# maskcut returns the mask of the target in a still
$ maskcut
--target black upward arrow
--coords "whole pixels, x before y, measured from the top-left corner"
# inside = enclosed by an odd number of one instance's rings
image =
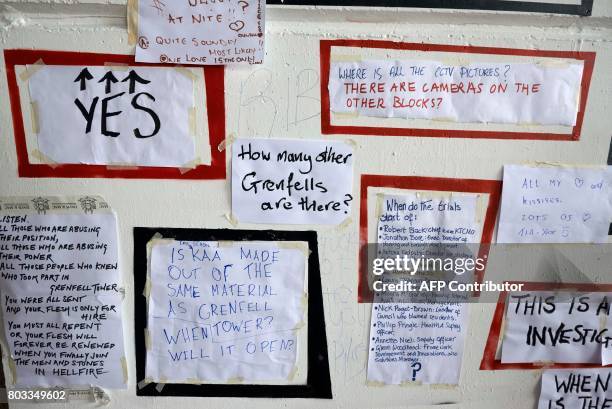
[[[106,74],[97,82],[100,83],[106,81],[105,92],[107,94],[111,92],[111,83],[117,83],[118,81],[117,79],[112,72],[113,71],[107,71]]]
[[[80,80],[80,90],[82,91],[86,90],[86,81],[93,79],[93,77],[86,67],[84,68],[76,78],[73,82],[79,82]]]
[[[135,92],[135,83],[137,82],[141,84],[147,84],[151,81],[141,78],[134,70],[130,70],[130,71],[127,77],[122,80],[122,82],[130,81],[129,82],[129,94],[131,94]]]

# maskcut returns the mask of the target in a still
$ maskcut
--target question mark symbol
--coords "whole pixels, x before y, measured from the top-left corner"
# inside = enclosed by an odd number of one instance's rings
[[[507,80],[507,75],[510,70],[510,65],[505,65],[506,71],[505,69],[504,75],[504,79]]]
[[[237,2],[239,3],[237,4],[241,5],[243,13],[245,10],[249,5],[249,3],[243,0],[241,0]]]
[[[345,194],[345,200],[343,202],[348,209],[350,206],[349,204],[353,199],[352,195],[348,194]],[[344,213],[347,214],[348,214],[348,210],[345,210]]]
[[[421,370],[422,366],[419,362],[415,362],[410,366],[413,368],[412,375],[412,381],[415,381],[416,379],[416,374]]]
[[[273,320],[273,316],[268,316],[263,319],[268,320],[268,325],[270,326]]]

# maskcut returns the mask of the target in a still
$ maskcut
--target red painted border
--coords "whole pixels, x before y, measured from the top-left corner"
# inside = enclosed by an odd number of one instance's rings
[[[370,40],[341,39],[337,40],[320,40],[321,94],[321,134],[341,134],[364,135],[441,137],[476,138],[525,140],[542,140],[575,141],[580,139],[589,90],[596,54],[591,52],[552,51],[488,47],[462,46]],[[331,124],[330,101],[328,86],[329,80],[331,47],[354,47],[399,50],[413,50],[418,51],[463,53],[562,58],[570,58],[584,61],[584,68],[581,86],[580,104],[575,125],[571,134],[520,132],[506,132],[466,130],[415,128],[373,127],[365,126],[340,126]]]
[[[480,370],[528,369],[541,369],[545,366],[547,369],[564,368],[599,368],[603,365],[592,364],[558,363],[554,364],[520,363],[502,363],[500,359],[496,359],[496,354],[504,318],[505,305],[507,297],[507,292],[501,292],[498,301],[494,314],[480,366]],[[612,284],[559,283],[533,282],[511,282],[509,283],[525,284],[522,291],[550,291],[566,289],[575,290],[579,292],[612,292]]]
[[[18,163],[18,175],[22,177],[104,178],[181,179],[224,179],[226,175],[226,165],[225,150],[221,152],[216,148],[225,138],[224,67],[220,66],[203,68],[205,77],[207,101],[207,109],[211,155],[211,165],[199,165],[194,169],[181,173],[181,169],[169,167],[150,167],[108,168],[104,165],[63,164],[59,165],[33,164],[29,162],[18,84],[14,66],[32,64],[41,59],[47,65],[78,65],[101,66],[109,63],[128,64],[132,66],[155,66],[151,64],[136,63],[133,55],[123,55],[56,51],[28,50],[19,50],[5,50],[4,54]]]
[[[359,252],[358,269],[359,273],[358,290],[358,302],[372,302],[373,294],[369,289],[367,283],[367,256],[368,234],[368,216],[367,195],[368,187],[378,187],[433,191],[445,191],[489,194],[489,199],[485,215],[481,239],[481,246],[478,257],[483,257],[488,251],[488,246],[491,242],[499,208],[502,188],[502,182],[497,180],[465,179],[407,176],[373,175],[361,175],[359,234]]]

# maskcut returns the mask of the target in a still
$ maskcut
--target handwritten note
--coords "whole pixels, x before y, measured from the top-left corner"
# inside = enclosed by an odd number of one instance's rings
[[[480,239],[480,225],[477,215],[477,195],[456,193],[438,194],[427,192],[393,195],[384,195],[382,199],[379,219],[378,242],[390,244],[395,243],[478,243]]]
[[[612,369],[604,368],[599,369],[575,369],[547,370],[543,372],[541,391],[538,405],[538,409],[564,409],[568,408],[589,409],[608,409],[612,407]]]
[[[427,384],[459,384],[465,335],[467,328],[467,304],[463,302],[445,302],[443,297],[434,302],[381,302],[387,298],[393,299],[396,294],[376,293],[372,309],[367,377],[369,381],[381,382],[387,384],[400,384],[406,382],[419,382]],[[378,252],[385,257],[395,257],[390,252],[401,255],[402,244],[437,243],[461,244],[480,242],[481,228],[476,215],[478,196],[472,194],[421,192],[382,196],[378,227],[378,245],[386,250]],[[404,300],[414,300],[419,297],[404,296]]]
[[[589,363],[602,364],[604,350],[612,346],[612,335],[607,324],[610,308],[611,294],[601,293],[579,294],[574,293],[530,292],[509,294],[505,331],[502,346],[502,354],[501,359],[503,363],[555,362],[562,363]]]
[[[145,67],[120,67],[44,66],[34,73],[28,82],[31,99],[34,105],[34,120],[37,124],[38,148],[48,161],[57,163],[86,164],[159,166],[164,167],[183,166],[196,159],[193,131],[190,127],[190,116],[194,109],[194,79],[174,69]]]
[[[505,165],[504,170],[502,202],[497,239],[497,243],[607,243],[609,226],[612,219],[612,167],[586,168],[564,166],[550,167],[538,167],[511,165]]]
[[[121,274],[118,262],[117,237],[115,216],[102,199],[97,197],[67,198],[52,198],[35,197],[0,199],[0,262],[3,322],[11,360],[15,367],[15,385],[20,387],[93,386],[125,389],[126,379],[121,309],[123,296],[121,288]]]
[[[231,0],[219,1],[197,0],[138,0],[138,43],[136,49],[136,61],[173,64],[219,65],[242,63],[243,64],[261,64],[264,58],[265,8],[266,4],[264,0]]]
[[[367,60],[359,62],[331,63],[329,85],[331,111],[338,113],[358,113],[365,116],[419,119],[432,119],[471,123],[487,122],[496,123],[558,125],[573,126],[576,120],[580,87],[583,69],[582,64],[568,63],[475,63],[463,65],[455,65],[441,62],[418,60],[407,61],[387,60]]]
[[[232,212],[241,222],[291,224],[337,224],[349,218],[353,199],[353,149],[348,143],[338,141],[265,139],[239,139],[233,144],[232,161]]]
[[[193,380],[209,383],[222,383],[232,381],[290,383],[300,369],[296,364],[299,351],[305,351],[306,345],[301,343],[299,335],[304,333],[305,307],[305,280],[307,245],[300,242],[279,244],[272,242],[188,242],[156,239],[150,242],[151,256],[150,296],[148,300],[148,330],[150,345],[147,349],[146,376],[158,382],[181,382]]]

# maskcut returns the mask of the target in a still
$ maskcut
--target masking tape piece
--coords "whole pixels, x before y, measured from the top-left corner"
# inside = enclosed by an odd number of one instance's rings
[[[145,341],[145,346],[146,350],[151,350],[151,340],[150,333],[147,327],[144,329]]]
[[[151,379],[147,378],[145,378],[137,383],[137,385],[138,389],[142,389],[147,386],[147,385],[151,383]]]
[[[343,229],[350,225],[352,222],[352,218],[349,216],[341,223],[336,227],[339,229]]]
[[[227,384],[241,384],[244,382],[244,378],[242,377],[233,377],[235,378],[231,378],[227,379]]]
[[[555,365],[555,362],[553,361],[535,361],[531,363],[533,364],[531,365],[543,368],[546,368],[551,367]]]
[[[384,210],[384,197],[387,195],[383,193],[377,193],[376,196],[376,210],[375,214],[376,216],[376,220],[380,220],[380,218]],[[376,230],[378,230],[378,226],[376,226]]]
[[[345,62],[360,62],[363,60],[362,59],[361,55],[347,55],[335,54],[330,56],[330,62],[334,63]]]
[[[236,138],[235,138],[234,134],[230,134],[229,136],[218,145],[218,151],[220,152],[224,151],[227,147],[227,146],[232,144]]]
[[[501,324],[500,333],[500,338],[499,336],[500,342],[500,346],[503,341],[503,337],[504,339],[507,323],[506,316],[505,313]]]
[[[535,63],[537,67],[538,66],[546,68],[561,69],[566,69],[573,64],[569,61],[568,60],[556,59],[548,59],[546,60],[540,60]]]
[[[165,383],[157,383],[155,387],[156,391],[159,393],[161,393],[164,387],[165,387]]]
[[[408,387],[421,386],[423,385],[422,381],[403,381],[397,386],[404,387]]]
[[[196,157],[195,159],[182,165],[178,168],[181,175],[183,175],[188,172],[195,169],[198,165],[198,164],[202,163],[201,159],[200,157]]]
[[[138,38],[138,0],[127,0],[127,21],[128,41],[128,45],[136,45]]]
[[[143,292],[143,294],[147,300],[150,296],[151,288],[151,280],[148,278],[147,278]]]
[[[151,257],[152,247],[156,245],[173,241],[173,239],[164,239],[163,235],[158,232],[156,232],[152,237],[146,244],[147,260],[150,261]],[[150,270],[148,265],[147,275],[148,279],[150,276]]]
[[[16,365],[13,359],[9,356],[7,358],[9,368],[11,375],[11,381],[12,385],[15,385],[17,382],[17,372]]]
[[[344,140],[345,143],[354,148],[358,148],[359,145],[358,144],[355,140],[351,138],[348,138]]]
[[[296,373],[297,375],[298,369],[297,365],[296,364],[291,371],[289,373],[286,379],[288,382],[292,382],[294,380]]]
[[[122,356],[120,360],[123,372],[124,378],[124,383],[126,383],[127,385],[128,379],[128,371],[127,360],[125,356]]]
[[[459,122],[455,119],[451,117],[435,117],[437,118],[433,118],[427,119],[433,122],[448,123],[448,122],[452,123],[456,123]]]
[[[31,77],[33,75],[46,65],[45,64],[42,59],[38,59],[34,64],[26,66],[24,71],[20,74],[19,73],[19,78],[24,82],[28,81]]]
[[[484,195],[478,194],[476,196],[475,221],[475,222],[479,224],[482,224],[483,220],[483,216],[484,216],[486,212],[485,207],[485,199]]]
[[[38,150],[34,149],[30,154],[32,157],[49,166],[55,169],[56,168],[60,165],[48,157]]]
[[[139,166],[127,165],[108,165],[106,166],[107,170],[138,170],[139,168]]]
[[[219,248],[231,248],[234,246],[235,242],[236,241],[224,240],[218,240],[217,243]]]
[[[196,107],[191,107],[188,112],[189,130],[189,131],[192,136],[196,136],[197,134],[197,126],[196,117],[197,119],[196,112]]]
[[[305,292],[304,292],[301,298],[300,303],[303,310],[306,310],[308,306],[308,298],[309,298],[307,293]]]
[[[130,67],[128,64],[120,63],[113,62],[113,63],[106,62],[104,65],[105,67],[110,69],[112,71],[127,71]]]
[[[303,254],[307,256],[309,251],[309,250],[308,246],[306,242],[294,241],[281,241],[277,243],[277,247],[280,249],[294,249],[302,251]]]
[[[226,213],[224,216],[233,227],[236,227],[238,224],[238,220],[234,217],[233,213]]]
[[[438,390],[448,390],[457,389],[458,387],[458,385],[448,384],[432,384],[428,385],[433,389]]]
[[[187,77],[193,81],[195,82],[198,81],[199,77],[189,69],[184,67],[176,66],[178,67],[174,67],[175,70],[181,74],[185,75]]]
[[[40,133],[39,119],[38,112],[38,103],[35,101],[31,101],[30,104],[30,109],[31,125],[32,131],[35,135]]]
[[[308,292],[304,291],[301,298],[300,299],[300,304],[301,312],[302,316],[299,323],[297,323],[293,329],[294,331],[294,335],[296,335],[298,331],[307,325],[307,322],[306,313],[308,310]]]
[[[366,386],[371,387],[382,387],[386,386],[386,384],[382,382],[376,381],[366,380]]]

